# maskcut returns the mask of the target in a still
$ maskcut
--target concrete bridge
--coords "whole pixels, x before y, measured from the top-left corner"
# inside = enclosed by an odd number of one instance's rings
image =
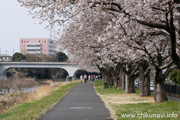
[[[61,68],[65,70],[66,70],[69,75],[70,79],[71,77],[73,81],[75,78],[75,74],[78,69],[79,71],[79,68],[70,64],[66,62],[14,62],[10,61],[12,62],[0,62],[0,79],[5,79],[7,78],[6,74],[9,69],[14,68]]]

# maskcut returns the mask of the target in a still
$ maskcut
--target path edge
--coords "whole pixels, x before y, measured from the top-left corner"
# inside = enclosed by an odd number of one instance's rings
[[[68,94],[71,90],[79,84],[80,83],[77,84],[74,86],[62,96],[59,100],[60,101],[58,101],[52,105],[49,109],[50,110],[45,111],[37,120],[40,120],[43,115],[44,115],[49,111],[57,104]],[[71,84],[70,82],[69,84]],[[68,84],[67,83],[67,85],[68,85]],[[61,85],[61,87],[62,87],[62,86]]]
[[[117,120],[118,116],[117,118],[116,113],[115,111],[111,106],[109,102],[108,102],[104,99],[102,97],[98,92],[95,87],[93,82],[93,87],[96,93],[104,103],[106,108],[109,110],[110,114],[112,119]]]

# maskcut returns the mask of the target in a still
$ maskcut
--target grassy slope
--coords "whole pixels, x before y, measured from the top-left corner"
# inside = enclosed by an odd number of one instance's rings
[[[118,120],[132,120],[130,119],[137,120],[141,119],[146,120],[176,120],[180,120],[180,102],[176,102],[176,101],[169,100],[169,101],[157,104],[147,103],[129,104],[118,105],[114,104],[111,105],[112,107],[116,112],[116,114],[118,118]],[[103,88],[103,83],[98,81],[99,82],[95,82],[95,85],[94,83],[96,89],[99,94],[109,94],[120,93],[120,95],[123,91],[124,90],[119,90],[115,88],[109,88],[105,90]],[[146,113],[149,114],[165,114],[166,116],[161,116],[164,118],[147,118],[145,115]],[[166,114],[173,113],[179,114],[179,117],[177,118],[167,118],[167,116],[168,115]],[[134,114],[137,116],[134,118],[122,117],[122,114]],[[139,118],[138,119],[137,114],[141,114],[142,112],[144,115],[145,117],[143,118]],[[138,116],[141,117],[141,115]],[[139,94],[139,91],[138,92]]]
[[[48,110],[55,104],[70,90],[76,85],[79,83],[77,82],[73,83],[71,83],[65,86],[59,87],[61,88],[57,90],[52,92],[49,96],[44,97],[39,100],[31,102],[26,102],[15,107],[9,111],[5,113],[0,115],[0,120],[35,120],[37,119]]]
[[[97,81],[93,83],[95,84],[94,85],[97,91],[101,94],[107,94],[118,93],[122,93],[126,91],[119,89],[117,89],[113,86],[112,88],[104,89],[103,82],[101,81]]]

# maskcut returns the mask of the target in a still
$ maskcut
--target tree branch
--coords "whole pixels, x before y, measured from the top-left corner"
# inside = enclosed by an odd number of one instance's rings
[[[154,28],[164,29],[164,30],[168,31],[166,25],[157,23],[153,23],[140,20],[137,20],[137,22],[143,25]]]

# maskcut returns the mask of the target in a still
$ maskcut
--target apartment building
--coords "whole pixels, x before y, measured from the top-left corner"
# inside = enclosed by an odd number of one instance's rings
[[[43,54],[48,55],[54,55],[55,53],[55,44],[54,40],[47,38],[21,38],[20,41],[20,52],[25,55],[28,54],[43,55]]]

